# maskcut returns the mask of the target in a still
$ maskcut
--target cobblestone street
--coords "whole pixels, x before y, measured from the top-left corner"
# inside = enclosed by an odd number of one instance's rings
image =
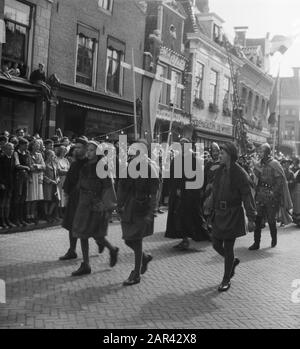
[[[79,264],[80,260],[62,263],[58,261],[58,257],[66,252],[68,245],[66,230],[55,228],[17,234],[0,236],[0,278],[6,282],[7,304],[0,304],[0,328],[148,328],[152,329],[173,328],[300,328],[300,305],[292,301],[292,294],[296,289],[292,287],[293,280],[300,279],[300,231],[294,225],[280,230],[278,248],[270,249],[270,238],[267,230],[263,235],[261,251],[251,252],[247,250],[252,241],[252,234],[237,241],[236,254],[242,261],[238,268],[230,290],[224,294],[218,294],[217,288],[222,278],[223,268],[222,260],[215,253],[209,243],[194,243],[190,253],[177,252],[172,248],[174,242],[164,238],[166,214],[157,218],[155,235],[146,240],[145,248],[153,253],[154,259],[139,285],[128,288],[123,288],[122,283],[128,276],[132,268],[133,256],[121,239],[121,230],[119,224],[115,223],[110,226],[109,239],[121,248],[119,262],[113,270],[108,267],[109,256],[106,250],[103,255],[98,255],[96,244],[92,240],[90,249],[92,272],[90,276],[77,279],[69,276]]]

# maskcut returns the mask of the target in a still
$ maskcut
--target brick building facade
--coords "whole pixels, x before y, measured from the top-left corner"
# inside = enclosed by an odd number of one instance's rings
[[[0,103],[0,129],[12,132],[19,128],[24,128],[27,132],[31,134],[40,130],[41,122],[46,111],[43,92],[40,87],[29,83],[28,79],[32,71],[37,68],[39,63],[43,63],[47,68],[50,25],[52,2],[48,0],[32,0],[26,1],[10,0],[0,1],[0,17],[4,17],[6,36],[6,41],[2,46],[2,53],[0,50],[0,56],[2,73],[0,75],[0,88],[1,92]],[[3,74],[3,72],[9,72],[9,74]]]
[[[135,128],[129,126],[133,124],[133,91],[132,74],[130,70],[123,69],[120,64],[124,61],[131,64],[133,49],[135,57],[135,66],[142,68],[143,62],[145,23],[145,15],[137,0],[126,1],[120,0],[109,1],[77,0],[69,0],[59,1],[55,0],[53,4],[50,41],[48,75],[56,73],[61,82],[61,87],[57,94],[57,104],[52,104],[48,122],[51,134],[56,126],[61,128],[64,133],[80,135],[84,133],[93,137],[101,137],[116,130],[128,127],[127,131],[131,136]],[[141,77],[136,75],[136,85],[137,97],[141,98]]]

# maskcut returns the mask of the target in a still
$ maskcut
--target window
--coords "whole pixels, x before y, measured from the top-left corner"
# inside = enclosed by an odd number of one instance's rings
[[[171,84],[170,95],[170,103],[172,103],[172,105],[175,101],[175,107],[180,108],[181,110],[182,104],[182,90],[179,88],[177,88],[176,95],[176,102],[175,100],[175,83],[177,79],[177,83],[180,84],[182,83],[182,73],[178,71],[172,70],[171,75],[171,80],[174,84],[172,86]]]
[[[217,104],[217,96],[218,78],[218,74],[216,71],[212,70],[211,69],[210,75],[210,79],[209,96],[209,102],[213,104]]]
[[[17,0],[5,0],[4,17],[6,29],[6,43],[3,44],[2,61],[6,65],[8,70],[18,68],[20,72],[20,76],[25,77],[27,74],[27,70],[29,55],[29,47],[32,25],[32,19],[33,7]]]
[[[259,104],[259,96],[256,96],[255,99],[254,109],[253,114],[254,116],[258,116]]]
[[[123,61],[125,52],[125,44],[124,44],[118,40],[114,39],[110,37],[108,40],[107,51],[106,84],[106,90],[113,93],[117,94],[122,95],[123,79],[123,75],[121,67],[121,61]]]
[[[198,62],[196,64],[195,80],[194,99],[202,99],[203,93],[203,88],[204,70],[204,66],[202,63]]]
[[[98,2],[98,6],[103,9],[107,11],[112,12],[113,4],[113,0],[99,0]]]
[[[292,113],[291,113],[294,117],[297,113],[297,111],[295,109],[292,109]]]
[[[223,108],[223,115],[226,116],[230,116],[230,97],[231,99],[230,90],[230,78],[225,76],[224,79],[224,91]]]
[[[286,123],[285,121],[285,126],[284,139],[289,140],[295,140],[295,123],[292,121],[287,121]]]
[[[221,27],[217,26],[219,25],[214,24],[213,29],[213,40],[218,43],[221,43]]]
[[[78,25],[77,34],[77,56],[76,79],[76,83],[84,84],[85,85],[95,87],[96,67],[97,58],[98,36],[98,32],[86,26],[82,25]]]
[[[168,88],[167,84],[163,83],[162,82],[162,87],[160,99],[159,103],[167,105],[168,103],[167,98],[168,92]],[[157,67],[157,71],[158,75],[162,77],[167,79],[168,77],[168,67],[160,64],[158,64]]]
[[[289,110],[287,108],[285,111],[285,115],[289,115]]]

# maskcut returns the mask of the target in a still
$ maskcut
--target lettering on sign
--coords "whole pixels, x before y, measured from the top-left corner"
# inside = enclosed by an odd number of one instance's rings
[[[172,112],[168,110],[160,109],[158,109],[157,113],[157,117],[158,119],[170,121],[171,119]],[[178,122],[185,124],[190,124],[190,119],[180,114],[175,112],[174,114],[173,121]]]
[[[165,47],[162,47],[161,50],[159,58],[160,61],[172,66],[182,71],[184,71],[186,64],[186,60],[182,58],[178,55],[170,51]]]
[[[232,135],[232,126],[226,125],[219,123],[207,120],[197,120],[193,122],[195,127],[199,128],[200,129],[212,130],[216,132],[221,134]]]

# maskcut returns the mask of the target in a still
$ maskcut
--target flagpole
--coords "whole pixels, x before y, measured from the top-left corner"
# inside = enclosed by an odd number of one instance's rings
[[[281,115],[281,92],[282,94],[281,85],[281,80],[279,77],[279,105],[278,122],[278,155],[280,151],[280,131]]]
[[[134,55],[134,51],[132,48],[132,65],[133,83],[133,97],[134,115],[134,126],[135,140],[139,139],[138,138],[137,125],[137,118],[136,101],[136,89],[135,74],[134,67],[135,69]]]
[[[177,100],[177,95],[178,81],[178,77],[176,76],[175,84],[175,88],[174,99],[173,103],[171,116],[169,128],[168,138],[167,142],[168,148],[170,143],[171,137],[171,135],[173,123],[175,111],[175,104]]]

